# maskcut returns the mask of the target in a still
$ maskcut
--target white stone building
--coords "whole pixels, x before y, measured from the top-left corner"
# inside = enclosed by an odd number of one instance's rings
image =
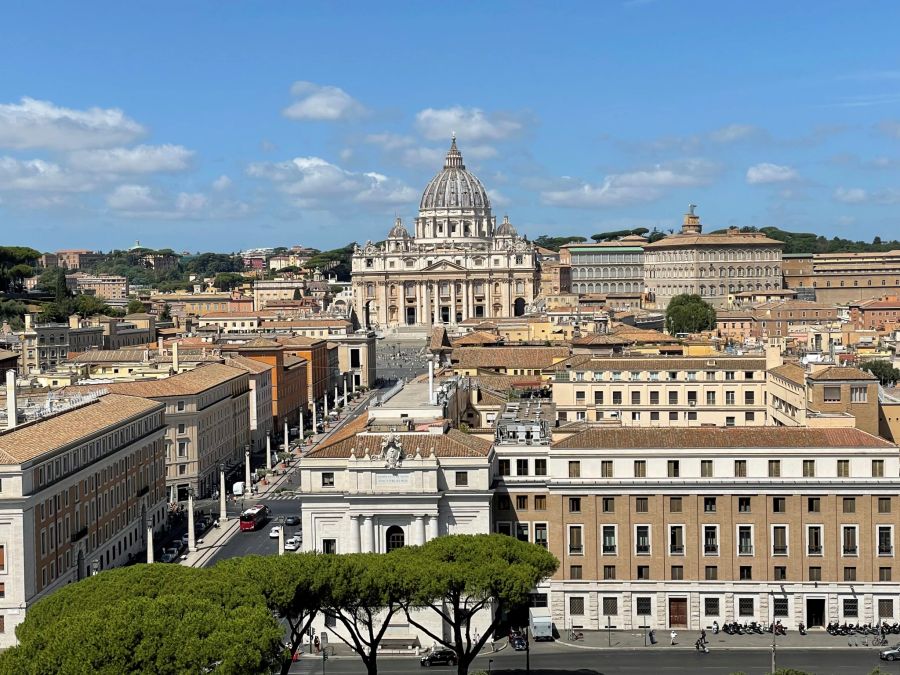
[[[516,233],[506,217],[497,228],[487,191],[477,177],[467,171],[454,137],[443,168],[429,183],[423,194],[415,224],[415,235],[411,237],[399,218],[381,246],[369,242],[355,251],[352,261],[354,305],[360,323],[367,327],[427,326],[440,323],[455,325],[468,318],[490,318],[522,315],[538,293],[538,268],[534,246]]]

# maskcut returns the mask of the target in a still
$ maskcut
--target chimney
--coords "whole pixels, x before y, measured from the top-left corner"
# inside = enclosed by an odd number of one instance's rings
[[[179,372],[179,344],[177,341],[173,343],[172,355],[173,359],[173,363],[172,367],[176,374]]]
[[[17,425],[17,410],[16,387],[16,371],[13,369],[9,369],[6,374],[6,384],[7,412],[8,416],[7,429],[14,429]]]

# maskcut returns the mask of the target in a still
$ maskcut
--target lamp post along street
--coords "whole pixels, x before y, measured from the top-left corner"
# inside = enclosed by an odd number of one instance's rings
[[[146,531],[147,549],[146,560],[148,564],[154,563],[154,554],[153,531],[152,521],[148,518],[146,521]]]
[[[285,453],[289,452],[290,447],[289,442],[289,426],[287,420],[284,423],[284,451]]]
[[[271,432],[267,432],[266,437],[266,466],[267,470],[271,471],[272,467],[271,441]]]
[[[188,488],[188,552],[191,553],[196,551],[195,527],[194,518],[194,505],[193,507],[194,492],[193,488]]]
[[[339,406],[339,388],[337,384],[336,383],[334,388],[335,392],[335,397],[334,395],[335,403],[335,410],[337,410]]]
[[[348,403],[348,396],[347,379],[346,374],[343,378],[343,405],[346,407]]]
[[[326,392],[323,398],[323,423],[327,424],[328,420],[328,407],[327,392],[326,388]]]
[[[219,500],[219,509],[220,511],[219,520],[224,523],[227,519],[226,502],[226,494],[225,471],[224,465],[220,464],[220,477]]]
[[[251,490],[252,486],[251,476],[250,461],[250,454],[249,445],[245,449],[245,493]]]
[[[318,426],[317,419],[317,407],[315,399],[313,399],[312,404],[312,432],[314,435],[318,432],[317,427]]]
[[[304,439],[304,411],[301,406],[299,413],[299,425],[300,435],[299,439],[301,446]]]
[[[285,555],[285,540],[284,536],[285,518],[281,516],[278,520],[279,524],[278,543],[278,555]]]

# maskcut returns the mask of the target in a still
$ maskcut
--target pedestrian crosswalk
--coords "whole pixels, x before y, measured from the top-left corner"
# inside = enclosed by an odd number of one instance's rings
[[[261,498],[265,501],[277,501],[292,500],[299,499],[301,495],[297,494],[284,492],[279,494],[266,495]]]

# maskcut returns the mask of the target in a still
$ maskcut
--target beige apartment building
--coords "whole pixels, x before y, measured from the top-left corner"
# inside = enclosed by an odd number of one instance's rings
[[[640,355],[626,356],[594,356],[583,353],[553,365],[552,398],[559,422],[578,421],[640,427],[761,426],[766,424],[766,356],[673,357]]]
[[[250,442],[250,397],[249,373],[244,369],[213,363],[163,379],[101,385],[112,392],[148,398],[164,403],[167,428],[165,440],[166,472],[166,484],[170,501],[186,499],[188,488],[193,488],[199,497],[209,496],[217,487],[220,464],[232,468],[241,465]]]
[[[124,300],[128,298],[129,292],[129,283],[127,277],[115,275],[93,275],[81,272],[66,275],[67,288],[79,294],[90,294],[106,300]]]
[[[792,289],[812,289],[818,302],[829,305],[845,304],[900,293],[900,250],[885,252],[832,253],[822,254],[796,254],[786,257],[784,263],[784,285]]]
[[[822,627],[830,621],[856,622],[896,621],[900,613],[898,602],[897,516],[900,506],[896,478],[900,469],[897,445],[855,429],[756,428],[592,428],[550,443],[537,433],[525,441],[515,436],[495,443],[498,483],[494,506],[494,530],[545,546],[562,561],[557,574],[537,589],[561,632],[570,627],[596,630],[606,628],[702,629],[730,621],[768,623],[777,619],[792,630],[800,623]]]
[[[165,523],[164,406],[156,401],[116,394],[57,399],[57,413],[42,417],[25,416],[26,409],[19,407],[17,427],[0,431],[0,613],[0,649],[15,645],[15,627],[22,622],[31,604],[69,583],[101,570],[124,564],[147,550],[146,528],[160,529]]]

